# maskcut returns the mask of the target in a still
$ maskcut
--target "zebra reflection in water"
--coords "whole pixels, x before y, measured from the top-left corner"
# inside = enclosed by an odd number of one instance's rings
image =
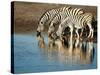
[[[84,41],[77,38],[71,39],[73,38],[66,38],[66,44],[60,40],[56,40],[54,45],[50,46],[48,42],[48,47],[44,49],[44,53],[47,57],[49,61],[57,61],[61,64],[88,64],[92,63],[94,55],[94,44],[92,40],[88,40]]]
[[[45,44],[44,39],[40,34],[37,38],[38,42],[38,46],[41,48],[45,48]]]

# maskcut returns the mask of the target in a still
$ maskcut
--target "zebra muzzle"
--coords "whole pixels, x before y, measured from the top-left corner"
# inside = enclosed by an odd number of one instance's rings
[[[41,36],[41,32],[37,31],[37,37],[40,36]]]

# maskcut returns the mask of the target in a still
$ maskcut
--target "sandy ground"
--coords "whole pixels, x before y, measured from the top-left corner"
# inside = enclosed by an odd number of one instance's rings
[[[93,17],[97,18],[97,7],[95,6],[87,6],[73,5],[69,5],[65,4],[67,5],[63,4],[50,4],[44,3],[46,4],[42,3],[34,3],[20,2],[14,2],[14,21],[15,33],[30,33],[34,31],[36,31],[38,24],[39,19],[46,10],[54,8],[58,8],[64,6],[70,6],[74,8],[77,7],[77,8],[81,8],[86,12],[90,12],[95,16]]]

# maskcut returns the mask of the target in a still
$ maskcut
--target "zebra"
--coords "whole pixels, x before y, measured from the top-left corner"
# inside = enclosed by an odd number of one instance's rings
[[[58,37],[59,35],[61,37],[62,34],[64,29],[67,27],[71,28],[70,29],[71,34],[71,38],[73,34],[72,35],[73,32],[74,27],[75,28],[75,32],[76,32],[78,39],[79,37],[78,30],[81,29],[85,28],[85,26],[88,26],[90,31],[89,32],[88,39],[89,37],[93,38],[93,30],[92,25],[93,17],[92,13],[83,13],[85,14],[71,16],[68,17],[64,20],[63,21],[59,26],[59,27],[56,33]]]
[[[60,12],[64,11],[71,8],[70,6],[63,6],[65,7],[56,8],[49,10],[46,11],[41,17],[38,23],[37,34],[37,36],[41,35],[41,33],[44,29],[45,24],[49,21],[50,22],[54,17],[56,15]]]
[[[55,32],[56,28],[55,30],[56,27],[55,25],[57,22],[58,24],[59,22],[58,27],[60,23],[63,22],[64,19],[68,17],[76,15],[80,15],[84,13],[83,9],[79,8],[72,8],[68,9],[65,11],[60,12],[56,15],[55,16],[52,20],[49,27],[48,31],[48,35],[51,36],[51,34]]]

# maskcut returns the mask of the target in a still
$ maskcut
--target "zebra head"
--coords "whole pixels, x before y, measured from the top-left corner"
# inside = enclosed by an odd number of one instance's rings
[[[38,26],[37,31],[41,32],[42,31],[44,30],[44,26],[46,22],[47,22],[49,18],[48,17],[47,12],[43,14],[40,19],[38,23]]]
[[[44,30],[44,23],[42,19],[41,21],[39,21],[38,25],[39,23],[37,30],[38,31],[40,32]]]
[[[37,32],[37,36],[41,35],[41,33],[44,29],[44,22],[45,24],[44,18],[41,18],[39,22],[38,23]]]
[[[68,17],[62,21],[59,26],[57,32],[56,31],[57,36],[62,36],[62,34],[63,34],[65,29],[68,25],[68,21],[69,17]]]

